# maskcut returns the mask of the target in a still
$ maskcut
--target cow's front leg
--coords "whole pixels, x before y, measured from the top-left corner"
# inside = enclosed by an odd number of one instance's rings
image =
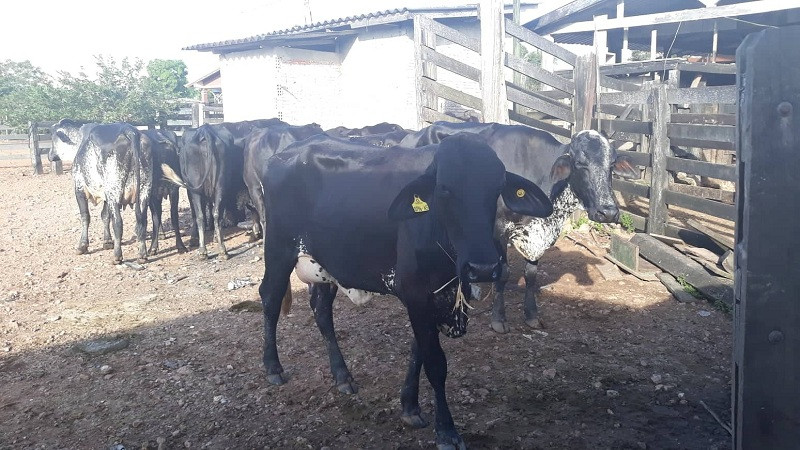
[[[81,189],[75,189],[75,194],[81,220],[81,234],[77,248],[77,254],[84,254],[88,252],[89,241],[88,234],[88,230],[90,222],[90,215],[89,211],[88,200],[83,190]]]
[[[215,234],[219,248],[219,254],[221,258],[227,260],[229,255],[223,241],[224,238],[221,224],[222,214],[222,189],[216,189],[213,205],[213,215],[215,231]]]
[[[121,205],[117,202],[108,202],[111,209],[110,213],[111,213],[113,220],[113,226],[114,236],[113,234],[114,247],[113,252],[114,256],[113,260],[115,264],[122,264],[122,256],[121,245],[123,230],[123,225],[121,211]]]
[[[311,289],[311,305],[317,325],[326,343],[332,374],[339,392],[346,394],[355,394],[358,389],[345,362],[336,338],[333,321],[333,301],[339,286],[326,283],[314,283]]]
[[[402,419],[405,424],[413,428],[423,428],[428,426],[429,424],[422,416],[419,404],[419,378],[422,366],[422,361],[420,357],[416,339],[412,339],[411,350],[408,369],[404,384],[401,393]]]
[[[146,240],[147,218],[147,210],[149,202],[148,198],[144,196],[135,207],[136,229],[136,233],[139,244],[139,256],[136,262],[143,263],[147,262],[147,245]],[[157,236],[154,229],[154,234]]]
[[[203,259],[207,258],[207,251],[205,243],[205,201],[201,194],[189,191],[189,195],[191,199],[191,204],[195,217],[195,231],[197,232],[198,238],[197,244],[198,246],[198,256]]]
[[[543,328],[543,324],[538,315],[538,307],[536,297],[536,280],[538,268],[538,261],[526,262],[524,277],[526,283],[523,308],[524,310],[525,322],[530,328],[539,329]]]
[[[276,336],[277,324],[283,300],[289,286],[290,275],[297,261],[295,250],[281,242],[274,242],[278,239],[273,239],[267,245],[268,253],[264,260],[265,268],[264,275],[259,290],[263,308],[264,320],[264,346],[263,361],[267,374],[268,382],[275,385],[282,385],[288,381],[279,360],[277,349]]]
[[[171,222],[175,235],[177,253],[183,253],[187,252],[187,249],[182,241],[180,230],[180,226],[178,213],[179,199],[179,188],[176,187],[171,189],[169,196],[170,206]]]
[[[500,278],[495,283],[495,295],[493,301],[492,308],[491,327],[493,331],[503,334],[510,331],[506,318],[504,295],[505,288],[510,276],[510,265],[504,262]]]
[[[422,360],[422,364],[427,378],[434,390],[435,402],[435,426],[437,449],[442,450],[467,449],[456,429],[446,399],[445,383],[447,374],[447,361],[439,340],[439,332],[435,323],[432,307],[433,301],[429,300],[424,306],[420,304],[409,304],[409,314],[411,323],[418,346],[418,353]]]
[[[153,226],[152,230],[151,242],[149,252],[150,255],[155,255],[158,253],[159,245],[159,231],[161,227],[162,209],[162,201],[160,195],[153,195],[150,200],[150,208]],[[155,193],[157,194],[157,189],[154,189]]]

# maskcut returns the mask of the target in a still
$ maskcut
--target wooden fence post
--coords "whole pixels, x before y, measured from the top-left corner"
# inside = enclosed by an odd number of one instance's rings
[[[572,129],[573,134],[591,128],[597,97],[598,73],[599,72],[597,55],[594,51],[587,54],[579,56],[576,61],[573,72],[574,74],[575,94],[573,102],[573,113],[575,122]]]
[[[34,174],[38,175],[43,173],[43,169],[42,164],[39,146],[39,142],[37,122],[29,122],[29,147],[31,156],[32,166],[34,170]]]
[[[649,210],[646,233],[663,235],[665,231],[665,226],[668,220],[668,212],[664,192],[668,188],[669,176],[666,166],[669,153],[669,139],[667,135],[667,130],[671,115],[670,106],[667,100],[667,86],[659,83],[652,88],[648,101],[648,108],[649,118],[652,122],[652,133],[649,143],[649,151],[651,155],[651,169]]]
[[[193,102],[191,108],[192,110],[191,114],[192,128],[196,128],[203,124],[200,115],[201,111],[200,110],[199,103]]]
[[[800,26],[763,30],[749,35],[736,51],[738,100],[738,168],[736,241],[735,254],[734,383],[733,394],[734,449],[782,449],[797,448],[800,437],[800,303],[800,238],[797,215],[800,210],[800,78],[796,70],[800,65]]]
[[[481,87],[483,107],[483,116],[484,122],[495,122],[505,124],[509,124],[507,101],[507,94],[505,82],[504,48],[503,44],[505,33],[504,27],[505,21],[502,0],[480,0],[479,16],[481,31]]]

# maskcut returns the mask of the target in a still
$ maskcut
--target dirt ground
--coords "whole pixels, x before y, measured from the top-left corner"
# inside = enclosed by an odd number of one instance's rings
[[[198,260],[194,254],[176,254],[166,206],[167,238],[143,271],[112,264],[111,250],[102,250],[99,208],[93,208],[90,255],[75,255],[79,223],[69,175],[31,176],[28,168],[0,168],[0,387],[0,449],[279,448],[433,448],[433,431],[405,429],[400,420],[399,393],[405,371],[411,333],[403,306],[394,297],[381,297],[360,308],[340,296],[334,315],[342,350],[361,391],[350,397],[333,390],[327,354],[308,305],[305,286],[294,278],[295,309],[279,324],[279,352],[292,380],[278,388],[266,383],[262,363],[262,315],[257,312],[232,312],[229,307],[244,300],[255,300],[264,262],[241,229],[227,230],[231,260]],[[702,406],[701,400],[728,422],[730,402],[731,316],[705,303],[679,304],[657,283],[646,283],[629,276],[607,282],[597,269],[598,259],[569,240],[563,239],[541,259],[540,310],[547,327],[538,333],[523,325],[520,291],[507,295],[511,333],[502,336],[489,331],[489,301],[475,302],[468,334],[459,340],[443,339],[449,363],[448,396],[457,425],[469,448],[592,449],[729,449],[730,437]],[[127,338],[127,348],[98,356],[84,354],[75,347],[94,338]],[[426,380],[422,382],[422,402],[429,418],[432,414],[432,393]],[[125,211],[125,237],[133,236],[132,210]],[[254,284],[228,291],[229,281],[249,278]],[[125,259],[134,260],[137,247],[129,240],[123,248]],[[185,229],[191,220],[184,198],[180,221]],[[514,261],[514,278],[520,275],[520,261]]]

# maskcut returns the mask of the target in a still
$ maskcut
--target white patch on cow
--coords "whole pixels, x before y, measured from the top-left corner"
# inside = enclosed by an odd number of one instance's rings
[[[305,251],[305,246],[302,241],[298,241],[298,260],[295,267],[295,273],[302,282],[307,283],[320,283],[337,284],[342,291],[348,296],[353,303],[360,306],[365,304],[374,297],[380,294],[359,289],[345,288],[334,279],[313,257]],[[393,280],[394,272],[390,272]]]
[[[383,276],[383,280],[386,287],[388,291],[392,292],[394,291],[395,275],[395,271],[393,268],[388,274],[384,275]]]
[[[521,255],[529,261],[537,261],[547,249],[555,243],[567,218],[581,206],[579,199],[568,185],[564,190],[553,202],[553,213],[547,218],[533,218],[522,224],[507,223],[505,229],[510,231],[510,241]]]

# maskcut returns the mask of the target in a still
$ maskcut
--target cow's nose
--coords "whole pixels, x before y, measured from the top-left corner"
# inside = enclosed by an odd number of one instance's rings
[[[468,263],[467,268],[467,276],[471,282],[482,282],[495,281],[499,279],[502,267],[500,263],[490,264],[478,264]]]
[[[618,221],[620,213],[619,209],[616,205],[604,205],[596,209],[593,215],[590,219],[596,222],[605,223],[610,223]]]

